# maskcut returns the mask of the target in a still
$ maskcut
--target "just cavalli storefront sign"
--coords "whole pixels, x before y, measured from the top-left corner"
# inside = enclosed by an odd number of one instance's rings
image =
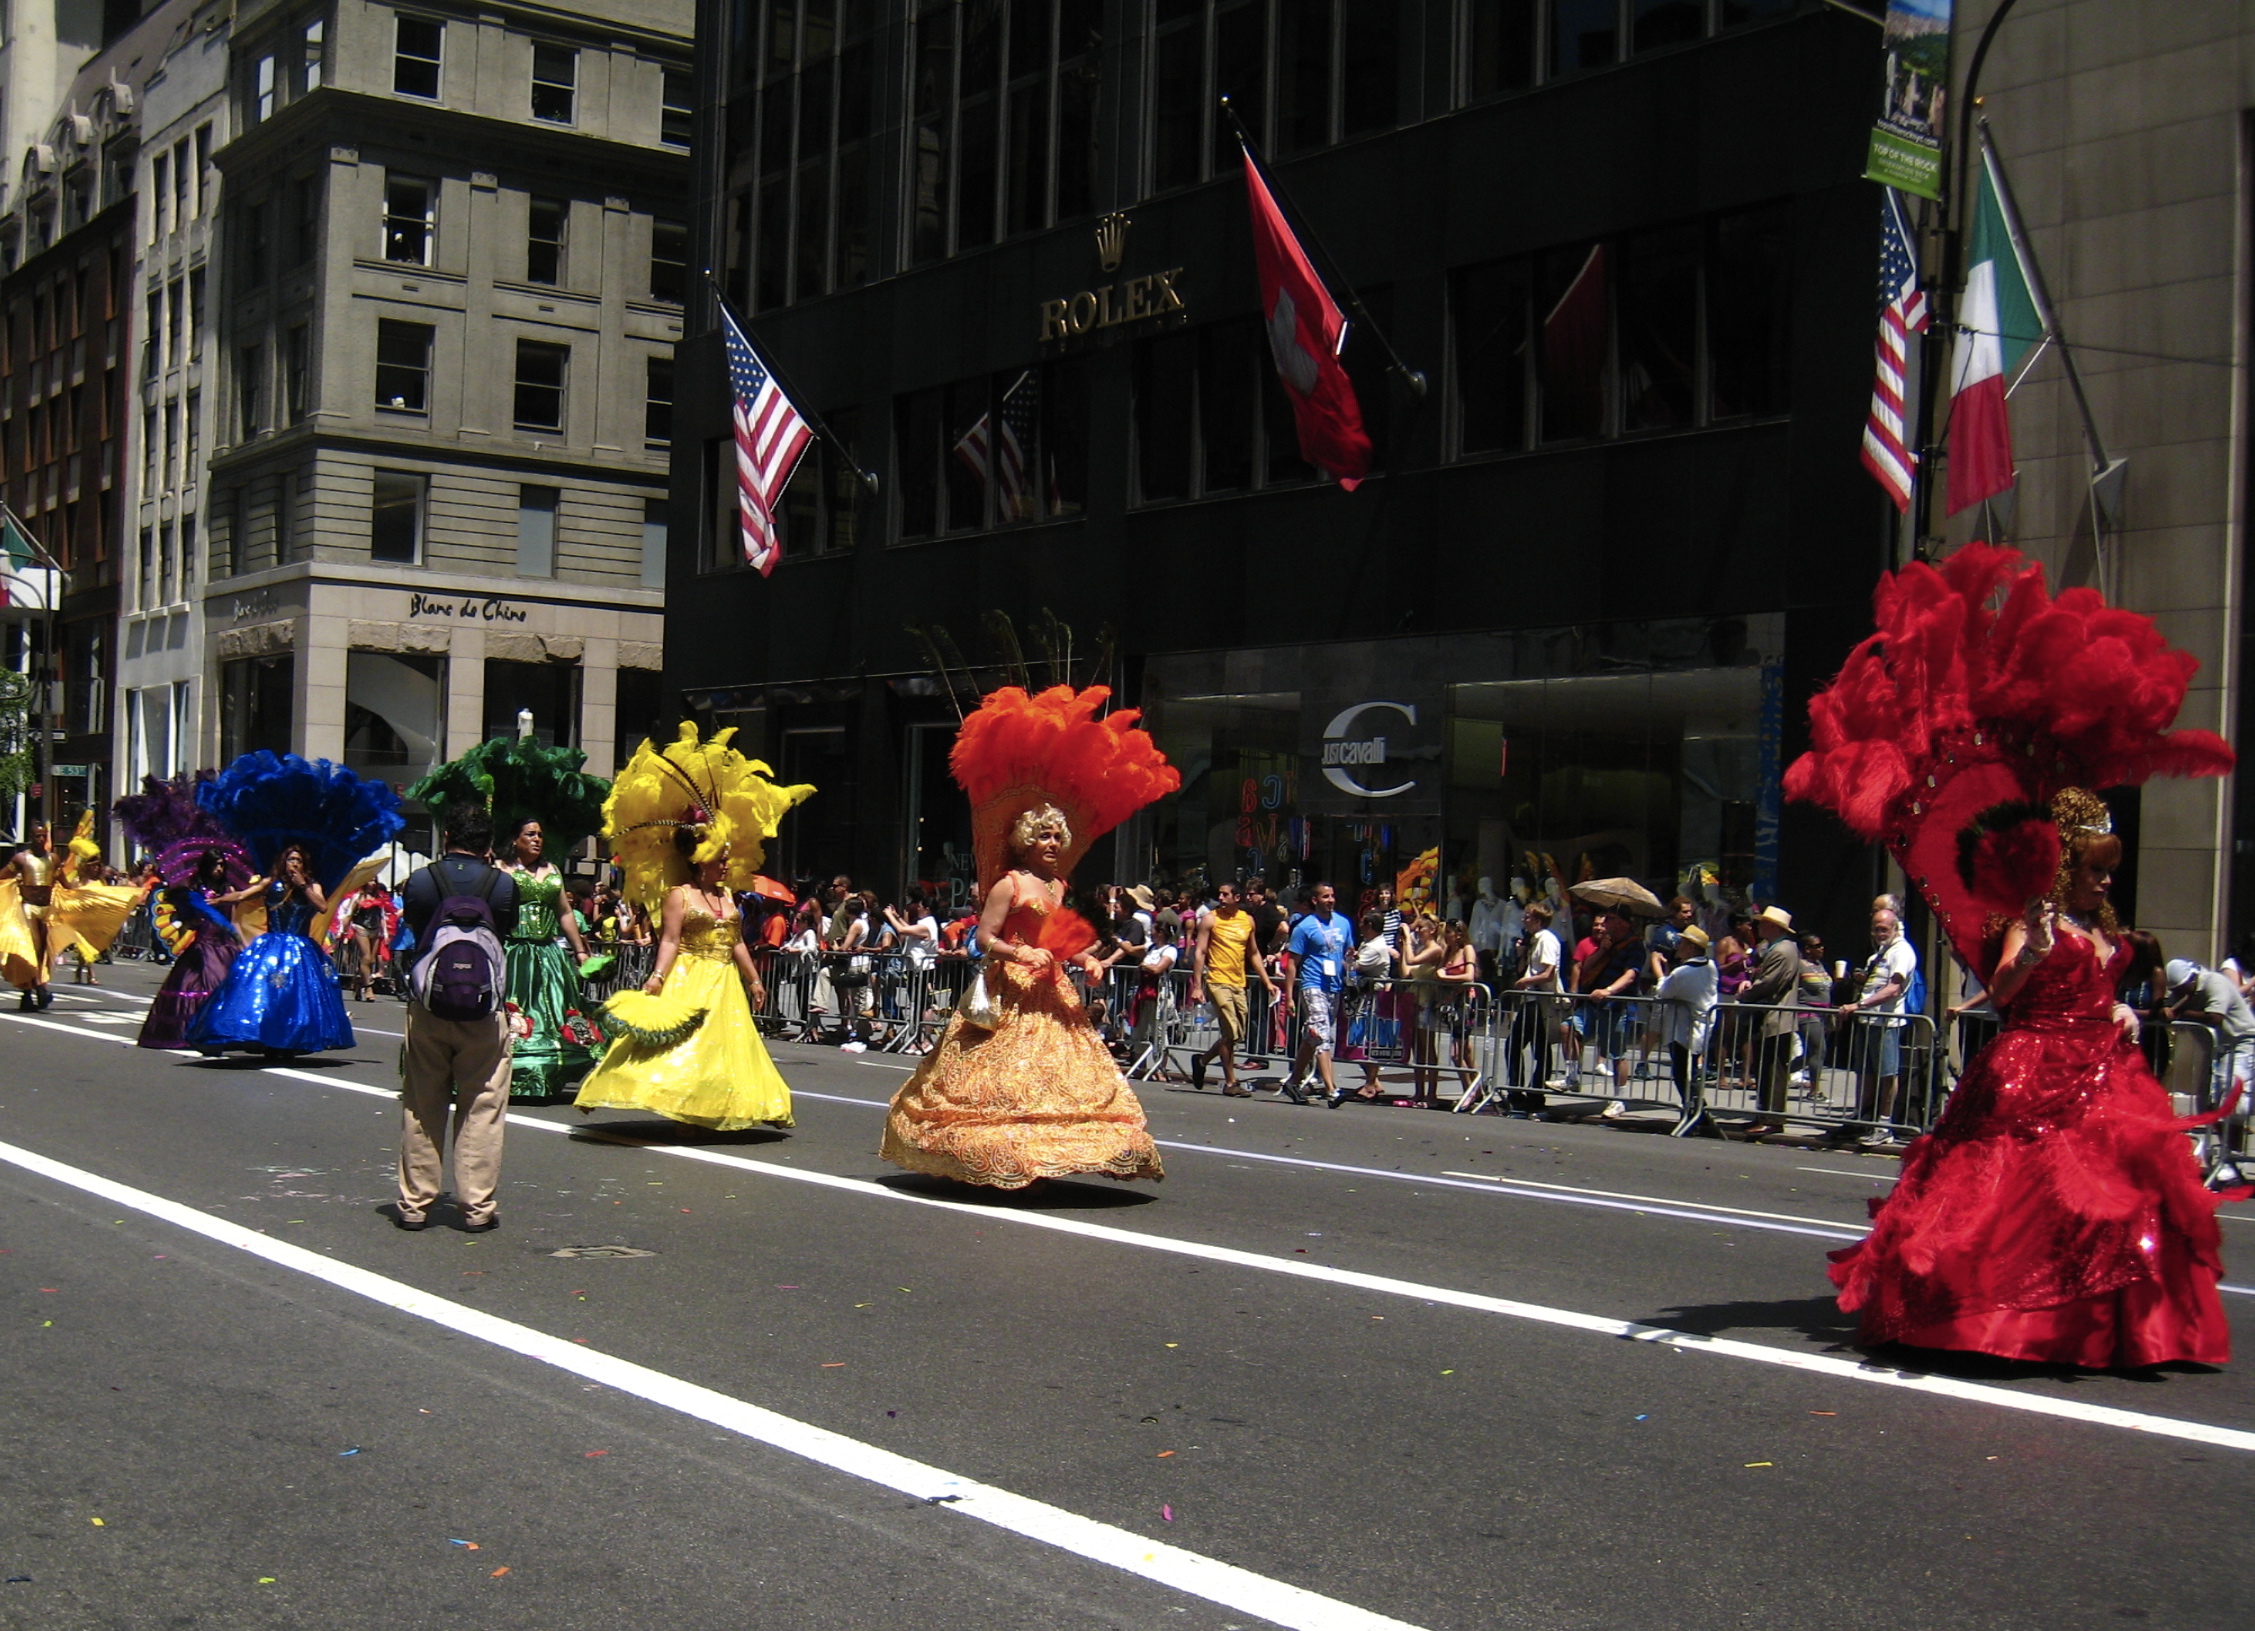
[[[1184,269],[1178,267],[1119,279],[1038,303],[1039,342],[1047,345],[1097,332],[1163,319],[1187,310],[1179,284]],[[1095,234],[1100,269],[1115,274],[1124,260],[1129,223],[1126,215],[1115,213],[1100,220]]]

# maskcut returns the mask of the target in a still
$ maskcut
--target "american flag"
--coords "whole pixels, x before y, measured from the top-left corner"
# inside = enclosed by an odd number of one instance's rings
[[[1899,510],[1907,513],[1917,455],[1907,446],[1904,425],[1909,336],[1926,331],[1930,316],[1923,292],[1918,288],[1916,259],[1896,190],[1882,188],[1879,294],[1881,308],[1875,352],[1875,381],[1862,447],[1861,461],[1887,491]]]
[[[1034,495],[1028,472],[1028,449],[1038,444],[1039,387],[1035,372],[1027,370],[1004,392],[999,413],[999,432],[994,431],[995,415],[983,413],[954,445],[953,453],[982,481],[995,488],[997,520],[1006,521],[1032,518]]]
[[[741,537],[746,560],[764,576],[770,575],[781,553],[774,509],[812,435],[811,426],[786,396],[731,313],[724,307],[721,312],[733,395],[733,422],[739,480]]]

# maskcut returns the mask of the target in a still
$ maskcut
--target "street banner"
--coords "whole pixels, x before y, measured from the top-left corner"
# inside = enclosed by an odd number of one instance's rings
[[[1344,317],[1321,281],[1248,151],[1244,159],[1261,309],[1277,371],[1292,408],[1302,458],[1346,490],[1353,490],[1368,472],[1372,454],[1352,383],[1338,357],[1348,333]]]
[[[1885,82],[1881,112],[1871,137],[1865,177],[1929,199],[1940,198],[1941,160],[1948,93],[1950,41],[1954,0],[1889,0],[1884,24]]]
[[[60,574],[52,562],[24,530],[11,512],[0,508],[0,606],[35,611],[56,610],[61,592]]]
[[[2019,239],[1993,157],[1984,148],[1976,197],[1976,209],[1967,258],[1969,270],[1955,339],[1946,509],[1950,515],[2008,489],[2016,478],[2007,403],[2008,383],[2029,351],[2042,340],[2049,326],[2037,299],[2025,246]]]

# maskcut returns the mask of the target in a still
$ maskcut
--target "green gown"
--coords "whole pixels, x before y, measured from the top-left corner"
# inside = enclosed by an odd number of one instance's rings
[[[514,931],[504,942],[507,996],[531,1031],[516,1038],[512,1058],[511,1099],[546,1100],[558,1097],[591,1068],[602,1048],[591,1010],[583,1006],[582,985],[575,962],[561,938],[558,915],[564,880],[554,868],[544,866],[537,873],[514,867],[508,869],[518,888],[518,916]]]

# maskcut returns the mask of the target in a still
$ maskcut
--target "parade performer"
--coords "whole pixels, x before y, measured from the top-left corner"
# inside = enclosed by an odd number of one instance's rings
[[[138,1046],[165,1049],[184,1048],[192,1018],[222,982],[242,943],[231,914],[216,900],[243,888],[252,878],[248,856],[196,801],[196,787],[215,778],[207,769],[193,779],[144,777],[144,793],[117,799],[112,811],[130,840],[154,861],[160,886],[159,912],[174,961],[152,1004],[137,1039]]]
[[[1932,1132],[1912,1146],[1867,1238],[1831,1256],[1842,1309],[1861,1313],[1861,1340],[2097,1368],[2227,1360],[2216,1198],[2204,1189],[2185,1128],[2207,1118],[2178,1119],[2135,1044],[2137,1019],[2114,995],[2131,953],[2106,897],[2123,848],[2094,789],[2135,786],[2157,775],[2219,775],[2231,768],[2231,749],[2209,732],[2171,730],[2197,661],[2168,647],[2148,618],[2110,607],[2088,588],[2048,596],[2040,571],[2011,550],[1973,543],[1936,568],[1915,563],[1883,580],[1875,596],[1879,632],[1855,649],[1836,681],[1810,703],[1814,749],[1788,771],[1786,793],[1830,807],[1861,835],[1884,841],[2002,1015],[2001,1034],[1970,1063]]]
[[[912,1170],[1005,1189],[1083,1172],[1123,1179],[1164,1176],[1140,1106],[1066,976],[1069,963],[1096,976],[1094,929],[1063,905],[1066,879],[1096,839],[1181,782],[1129,710],[1096,717],[1110,691],[1060,686],[1032,695],[1017,686],[998,689],[963,723],[951,755],[951,770],[971,800],[976,861],[985,903],[978,934],[987,951],[981,971],[933,1050],[891,1102],[880,1156]]]
[[[794,1124],[789,1091],[759,1036],[751,1008],[766,999],[762,980],[743,936],[734,894],[749,889],[784,813],[815,792],[813,786],[778,786],[769,779],[769,767],[730,748],[731,727],[700,743],[695,724],[684,724],[676,741],[661,750],[646,740],[615,784],[604,807],[604,825],[631,900],[662,920],[654,971],[640,990],[617,993],[602,1010],[611,1045],[577,1093],[576,1107],[646,1110],[670,1119],[719,1131]]]
[[[67,948],[76,948],[83,967],[89,969],[115,938],[145,894],[143,887],[77,880],[86,856],[76,841],[68,860],[59,862],[51,850],[48,825],[39,822],[32,827],[30,844],[16,854],[0,877],[0,976],[20,990],[19,1006],[26,1010],[52,1006],[51,973],[56,957]]]
[[[356,1045],[330,959],[321,945],[334,900],[342,901],[373,871],[371,857],[404,827],[395,792],[383,782],[363,781],[345,767],[262,750],[244,756],[197,790],[198,804],[246,850],[267,878],[213,900],[214,905],[263,907],[265,928],[252,939],[244,911],[235,913],[247,943],[189,1025],[186,1044],[208,1054],[237,1049],[274,1053],[311,1053]]]
[[[601,826],[609,782],[582,773],[585,755],[575,747],[549,747],[525,737],[489,739],[419,782],[407,794],[434,809],[450,808],[466,798],[485,803],[494,817],[499,863],[516,881],[519,916],[504,944],[507,996],[516,1037],[512,1053],[511,1099],[547,1101],[558,1097],[592,1068],[603,1044],[601,1032],[582,1010],[582,974],[591,956],[564,901],[564,877],[547,856],[566,854]]]

